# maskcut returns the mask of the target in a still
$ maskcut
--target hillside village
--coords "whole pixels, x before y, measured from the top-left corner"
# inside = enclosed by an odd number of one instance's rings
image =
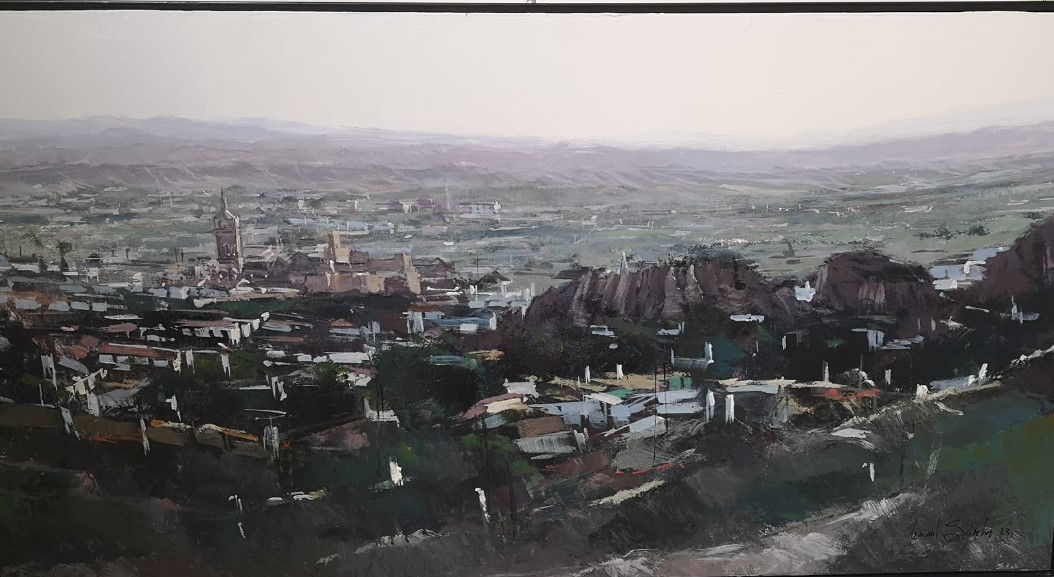
[[[624,253],[614,267],[573,266],[549,272],[556,285],[539,292],[536,277],[499,269],[459,269],[443,258],[397,253],[379,257],[359,248],[355,227],[333,227],[314,245],[289,246],[283,225],[262,242],[220,189],[210,220],[208,252],[176,251],[166,260],[117,249],[76,259],[63,247],[58,262],[8,255],[2,264],[4,324],[0,348],[5,374],[0,384],[0,432],[17,439],[25,459],[57,459],[53,452],[89,451],[98,460],[80,465],[95,479],[114,458],[135,469],[210,455],[223,470],[250,469],[274,479],[263,492],[235,480],[226,484],[234,501],[226,529],[243,540],[280,522],[277,509],[310,507],[315,501],[361,507],[370,494],[444,495],[458,505],[429,512],[431,521],[412,521],[401,508],[390,513],[416,529],[399,539],[440,539],[433,529],[454,521],[515,539],[570,514],[561,499],[615,512],[623,501],[663,502],[671,485],[774,435],[795,438],[808,428],[858,450],[878,442],[851,423],[887,417],[889,408],[914,403],[949,411],[1000,384],[1007,362],[1046,358],[1042,350],[1027,358],[1054,313],[1041,299],[1045,286],[1011,287],[991,274],[1054,230],[1046,221],[1009,249],[943,269],[943,278],[870,249],[836,255],[803,280],[772,280],[734,253],[704,247],[661,262],[632,264]],[[889,463],[867,460],[859,474],[862,483],[891,474]],[[495,202],[457,208],[472,218],[497,218],[502,208]],[[406,215],[446,207],[419,201],[377,207]],[[961,338],[985,338],[956,358],[940,352]],[[352,467],[358,474],[325,480],[316,467]],[[995,347],[988,344],[998,334],[1012,335]],[[377,536],[373,542],[390,547],[393,537]],[[970,326],[991,328],[985,337]]]
[[[377,358],[395,349],[433,350],[426,362],[460,369],[481,383],[468,388],[478,397],[449,423],[479,431],[509,432],[523,457],[540,464],[590,452],[591,444],[663,435],[680,418],[731,423],[741,418],[777,426],[824,403],[875,404],[894,383],[892,370],[857,367],[838,366],[833,374],[826,359],[794,380],[751,363],[722,376],[710,341],[689,352],[679,344],[690,309],[710,298],[727,305],[726,287],[741,281],[721,278],[721,262],[699,262],[690,270],[685,304],[670,305],[672,296],[648,297],[644,291],[652,282],[631,271],[624,254],[617,270],[583,272],[567,288],[610,280],[601,307],[630,320],[641,315],[608,300],[656,298],[666,309],[641,314],[670,323],[649,337],[663,359],[645,362],[618,362],[618,336],[608,325],[592,324],[587,331],[595,341],[610,340],[610,350],[593,365],[566,366],[543,378],[525,371],[495,384],[480,375],[511,351],[502,334],[529,325],[564,288],[551,293],[534,309],[535,286],[519,286],[496,271],[469,281],[441,258],[415,259],[404,252],[380,259],[354,247],[354,234],[333,229],[325,245],[293,249],[273,244],[264,248],[246,231],[222,189],[212,223],[215,255],[186,258],[182,252],[169,263],[150,267],[125,250],[125,257],[91,255],[83,262],[52,267],[8,262],[5,271],[8,348],[23,355],[20,363],[40,367],[27,373],[0,410],[2,422],[61,430],[76,438],[104,442],[183,445],[191,441],[270,459],[309,430],[325,436],[326,429],[364,420],[399,426],[399,418],[379,385]],[[748,348],[751,335],[766,334],[764,352],[758,337],[751,355],[791,354],[807,342],[808,329],[793,326],[828,282],[822,273],[815,288],[794,286],[788,301],[799,312],[779,311],[762,293],[780,294],[783,289],[756,284],[759,291],[726,320]],[[935,315],[886,326],[874,321],[844,329],[868,355],[885,355],[889,367],[949,327]],[[288,399],[320,385],[318,373],[325,372],[351,395],[319,424],[289,413]],[[557,307],[556,319],[566,312],[578,325],[606,318],[578,311],[582,294]],[[446,208],[422,200],[388,205],[387,210],[408,213]],[[498,203],[461,203],[455,209],[473,215],[499,215]],[[217,386],[240,409],[219,413],[214,407]],[[913,276],[907,300],[936,291]],[[1013,319],[1034,320],[1038,313],[1018,313],[1014,303]],[[790,327],[774,342],[769,331]],[[985,367],[973,380],[984,383]]]

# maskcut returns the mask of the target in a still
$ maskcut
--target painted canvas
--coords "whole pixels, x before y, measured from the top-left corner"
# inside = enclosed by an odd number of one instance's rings
[[[24,10],[0,13],[0,575],[66,577],[528,576],[634,577],[1050,570],[1054,526],[1054,39],[1050,13],[606,13],[528,8],[509,14],[427,6],[411,10],[243,10]]]

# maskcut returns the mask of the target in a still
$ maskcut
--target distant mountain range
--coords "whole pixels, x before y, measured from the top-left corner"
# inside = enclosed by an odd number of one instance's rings
[[[56,179],[94,184],[113,183],[151,188],[214,186],[238,182],[248,186],[362,190],[368,192],[440,186],[447,182],[468,188],[553,187],[621,187],[628,190],[674,191],[683,188],[714,186],[727,181],[724,174],[816,178],[815,171],[892,170],[903,168],[952,168],[988,163],[999,159],[1054,154],[1054,122],[1026,126],[982,128],[974,131],[814,149],[735,151],[688,147],[611,146],[585,142],[557,142],[540,139],[475,137],[365,129],[331,128],[262,119],[245,119],[229,122],[208,122],[169,117],[142,119],[94,117],[82,119],[38,121],[0,118],[0,185],[11,191],[27,185],[56,183]]]
[[[544,139],[474,137],[363,128],[329,127],[263,118],[245,118],[227,122],[194,120],[178,117],[160,116],[147,119],[137,119],[107,116],[97,116],[88,118],[47,120],[0,119],[0,142],[88,137],[123,131],[133,135],[182,140],[215,140],[251,142],[297,136],[327,136],[337,141],[357,141],[448,144],[474,144],[492,146],[518,146],[547,144]]]

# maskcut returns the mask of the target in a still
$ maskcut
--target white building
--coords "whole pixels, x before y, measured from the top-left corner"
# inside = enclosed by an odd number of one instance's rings
[[[479,202],[473,201],[458,202],[458,212],[462,214],[491,215],[500,213],[501,208],[500,203],[484,201]]]

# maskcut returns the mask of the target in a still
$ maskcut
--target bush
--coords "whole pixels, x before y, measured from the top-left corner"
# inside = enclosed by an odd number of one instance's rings
[[[949,240],[955,236],[955,233],[948,228],[945,224],[940,224],[932,233],[928,232],[924,232],[916,233],[916,236],[921,239],[926,239],[937,238],[945,240]]]

